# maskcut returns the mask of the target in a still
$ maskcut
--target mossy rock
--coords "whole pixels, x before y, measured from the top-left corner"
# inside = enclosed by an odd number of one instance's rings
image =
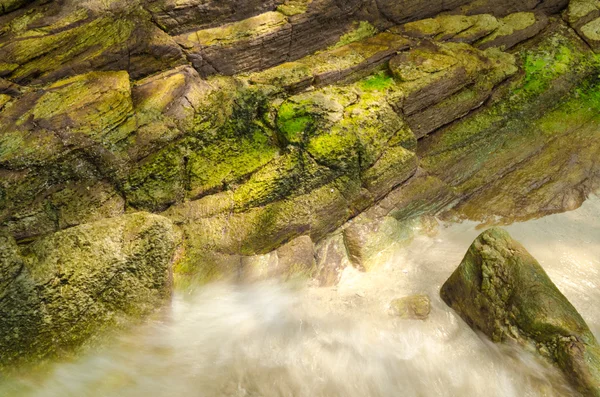
[[[45,25],[35,21],[28,21],[32,26],[18,30],[9,35],[10,39],[0,45],[0,73],[14,81],[25,82],[46,82],[55,81],[66,76],[81,74],[93,70],[127,70],[132,76],[143,77],[164,69],[181,65],[185,63],[183,52],[171,38],[152,23],[150,15],[140,7],[133,10],[115,10],[113,15],[98,15],[89,9],[79,7],[58,15],[47,7],[43,12]],[[122,52],[124,46],[131,48],[126,57]]]
[[[585,322],[576,310],[554,284],[536,260],[517,242],[502,229],[489,229],[475,240],[457,269],[441,288],[442,299],[460,315],[471,327],[484,333],[496,343],[511,339],[533,348],[559,366],[577,389],[586,395],[595,396],[600,395],[599,345]]]
[[[63,155],[75,149],[86,149],[93,145],[109,150],[132,131],[127,128],[119,128],[122,123],[134,113],[130,92],[129,75],[125,72],[92,72],[65,79],[46,86],[44,90],[24,95],[15,101],[12,106],[0,115],[0,129],[3,133],[0,143],[0,163],[11,168],[19,168],[44,165],[54,162]]]
[[[430,314],[431,308],[430,298],[426,295],[412,295],[407,297],[395,299],[390,302],[390,314],[401,319],[416,320],[426,320]]]
[[[231,45],[238,42],[266,35],[277,30],[283,25],[287,24],[287,17],[280,12],[273,11],[265,13],[237,22],[232,23],[219,27],[201,30],[188,34],[181,35],[177,37],[177,41],[185,48],[191,48],[197,45],[203,47]]]
[[[2,237],[1,269],[4,281],[0,286],[0,311],[2,318],[0,345],[3,350],[0,366],[12,366],[32,360],[39,360],[66,353],[99,336],[111,327],[127,325],[133,319],[150,314],[170,297],[171,285],[171,263],[179,238],[170,221],[164,217],[143,213],[137,213],[71,228],[39,239],[24,247],[17,247],[12,237]]]
[[[548,31],[534,46],[523,49],[520,53],[520,60],[524,73],[501,90],[489,106],[438,132],[435,136],[420,142],[419,152],[422,168],[451,186],[458,196],[469,195],[477,190],[492,203],[492,211],[486,204],[486,217],[474,206],[466,205],[468,216],[481,220],[487,217],[513,215],[505,219],[527,219],[538,214],[550,213],[572,208],[570,196],[579,190],[583,196],[594,186],[592,177],[589,184],[579,179],[582,175],[590,175],[591,163],[583,161],[572,167],[566,167],[560,175],[549,164],[568,163],[573,153],[579,151],[580,145],[587,145],[591,152],[596,148],[594,134],[588,134],[595,129],[593,121],[585,127],[582,122],[588,120],[596,108],[594,74],[597,68],[593,53],[573,32],[560,26]],[[509,179],[524,175],[514,168],[528,167],[532,178],[538,181],[532,184],[517,183],[503,184]],[[578,115],[568,120],[578,120],[566,129],[560,121],[571,111]],[[582,159],[589,159],[586,148],[582,150]],[[519,199],[527,196],[533,191],[532,201]],[[562,135],[566,133],[572,136],[570,140]],[[563,199],[567,206],[557,203]],[[483,187],[489,187],[488,195]],[[554,152],[549,157],[544,154]]]
[[[0,15],[5,14],[20,8],[34,1],[32,0],[1,0],[0,3]]]
[[[500,20],[498,28],[490,34],[478,41],[475,45],[480,48],[500,47],[506,50],[521,42],[534,36],[539,33],[542,29],[548,25],[548,19],[544,13],[520,12],[508,15]]]

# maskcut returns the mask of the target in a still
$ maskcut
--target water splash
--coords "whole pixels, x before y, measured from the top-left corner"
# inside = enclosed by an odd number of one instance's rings
[[[494,344],[477,335],[438,298],[439,288],[458,264],[478,232],[472,222],[443,226],[435,237],[420,236],[371,273],[362,273],[350,268],[345,271],[339,286],[325,289],[283,285],[271,282],[247,285],[213,284],[190,295],[177,295],[169,311],[160,318],[120,336],[109,344],[70,361],[57,363],[44,373],[27,373],[0,383],[0,395],[20,397],[171,396],[355,397],[378,396],[576,396],[553,367],[516,347]],[[600,314],[596,309],[600,296],[600,199],[592,198],[576,211],[506,227],[541,263],[549,274],[594,330],[598,329]],[[432,311],[427,321],[400,320],[388,316],[389,300],[412,293],[427,293],[432,299]]]

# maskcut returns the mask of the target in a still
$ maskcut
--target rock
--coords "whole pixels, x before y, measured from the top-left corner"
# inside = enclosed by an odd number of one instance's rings
[[[578,390],[587,395],[600,396],[600,347],[585,322],[576,310],[552,282],[539,264],[519,243],[515,241],[503,230],[494,228],[482,233],[473,243],[459,266],[442,287],[440,296],[450,306],[473,328],[483,332],[495,342],[514,340],[529,347],[533,348],[559,366]]]
[[[101,12],[84,7],[66,7],[59,13],[52,7],[44,7],[40,9],[43,16],[34,17],[33,26],[28,26],[32,21],[24,21],[28,29],[13,31],[9,31],[0,37],[0,76],[22,83],[47,83],[66,77],[93,71],[111,71],[126,70],[134,78],[140,78],[170,68],[186,64],[183,52],[173,39],[153,24],[148,13],[141,9],[127,10],[115,10],[109,15],[107,11]],[[38,34],[42,31],[46,32],[42,37]]]
[[[357,80],[383,64],[398,52],[409,48],[410,41],[399,35],[387,33],[383,33],[357,41],[302,58],[294,62],[289,62],[264,71],[250,75],[248,80],[254,83],[275,85],[279,86],[292,93],[304,89],[310,85],[317,87],[329,85],[340,81]]]
[[[436,15],[448,9],[454,8],[470,2],[469,0],[458,0],[448,1],[436,0],[428,2],[424,2],[419,0],[410,0],[400,3],[393,0],[377,0],[378,7],[384,16],[397,24],[405,23],[414,20],[421,19]]]
[[[278,274],[284,278],[289,279],[293,277],[311,277],[314,272],[316,263],[315,261],[314,244],[309,236],[302,236],[293,240],[277,249],[278,265]]]
[[[541,1],[533,0],[482,0],[478,1],[473,1],[466,4],[453,11],[453,13],[470,15],[483,14],[488,13],[498,17],[503,17],[513,13],[530,11],[536,8],[544,9],[547,5],[551,10],[556,5],[557,1],[562,2],[564,7],[565,0],[545,0]]]
[[[0,284],[0,346],[3,352],[0,361],[2,367],[12,366],[30,359],[38,360],[62,354],[79,346],[114,326],[124,326],[136,318],[152,313],[171,297],[171,264],[179,239],[170,221],[163,217],[142,212],[74,227],[43,237],[26,246],[18,247],[11,237],[1,237],[0,271],[3,280]]]
[[[594,0],[571,0],[569,5],[563,16],[564,18],[593,49],[596,53],[600,52],[600,3]]]
[[[5,14],[20,8],[28,4],[29,3],[33,2],[33,0],[0,0],[0,15]]]
[[[536,35],[544,28],[548,25],[548,19],[544,13],[523,12],[511,14],[503,18],[499,22],[499,27],[493,32],[476,43],[477,47],[483,49],[494,47],[501,47],[504,49],[508,49],[519,43]]]
[[[254,258],[261,269],[269,267],[277,249],[303,235],[316,244],[362,213],[390,224],[441,213],[485,221],[525,219],[578,206],[600,179],[597,162],[596,84],[597,58],[565,23],[569,23],[590,45],[599,13],[596,2],[573,0],[564,14],[565,24],[555,16],[567,5],[564,0],[441,1],[337,0],[233,0],[37,1],[0,16],[0,228],[24,245],[44,235],[134,210],[163,213],[179,225],[186,237],[176,268],[182,279],[205,281],[241,276]],[[317,249],[318,274],[324,284],[335,283],[346,254],[336,239],[322,252]],[[368,251],[366,243],[354,252]],[[510,54],[498,48],[512,46]],[[475,47],[494,45],[485,51]]]
[[[354,266],[363,271],[372,271],[381,261],[380,254],[410,239],[413,235],[410,223],[403,223],[390,216],[386,216],[381,218],[373,217],[369,211],[355,218],[344,227],[343,231],[344,241],[348,254],[350,260]]]
[[[286,49],[290,46],[292,28],[286,16],[279,12],[274,11],[258,15],[239,22],[235,22],[228,25],[183,34],[176,37],[176,41],[184,48],[196,69],[203,76],[218,74],[232,75],[239,72],[252,71],[277,65],[286,61],[288,55]]]
[[[182,0],[150,0],[148,7],[157,23],[170,34],[174,35],[204,28],[209,28],[228,23],[243,20],[274,9],[285,1],[281,0],[252,0],[248,1],[228,0]]]
[[[443,126],[463,116],[483,103],[492,93],[495,87],[516,73],[515,60],[507,54],[492,51],[480,52],[465,44],[460,43],[437,44],[427,43],[420,47],[399,55],[390,61],[390,69],[400,80],[405,81],[405,92],[399,104],[407,122],[418,139]]]
[[[343,235],[339,233],[323,239],[316,247],[316,261],[317,271],[316,278],[319,282],[319,286],[326,287],[337,285],[340,280],[342,270],[351,264],[348,255],[345,244]]]
[[[288,281],[296,279],[306,279],[311,277],[315,270],[315,264],[314,244],[309,236],[301,236],[296,238],[288,243],[283,245],[276,250],[264,255],[256,255],[242,258],[242,267],[243,279],[246,281],[255,281],[276,278],[284,281]]]
[[[572,31],[560,26],[554,26],[531,49],[523,51],[525,75],[505,88],[511,92],[519,91],[520,95],[512,96],[502,93],[486,108],[461,121],[443,128],[429,139],[420,141],[420,167],[430,175],[439,178],[453,188],[455,194],[473,194],[454,208],[459,216],[496,223],[509,222],[562,211],[573,206],[573,197],[577,203],[598,184],[591,167],[590,155],[596,144],[584,144],[578,138],[585,135],[595,143],[596,134],[588,134],[599,127],[592,114],[598,105],[595,95],[574,95],[571,99],[565,94],[581,83],[585,87],[582,92],[591,93],[595,90],[583,82],[596,67],[589,61],[594,54]],[[567,114],[573,126],[566,129]],[[573,154],[582,160],[571,163]],[[576,69],[576,78],[570,73]],[[586,181],[583,175],[592,176]]]
[[[472,43],[490,34],[499,27],[499,22],[493,15],[487,14],[481,14],[477,15],[442,15],[437,17],[411,22],[392,30],[397,30],[402,33],[415,38],[427,38],[434,39],[438,41],[452,41]]]
[[[390,314],[401,319],[422,320],[427,320],[431,310],[429,297],[426,295],[413,295],[406,297],[392,300],[390,303]]]

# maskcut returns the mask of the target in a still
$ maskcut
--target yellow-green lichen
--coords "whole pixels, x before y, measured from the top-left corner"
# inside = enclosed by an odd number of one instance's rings
[[[232,23],[219,27],[202,30],[179,36],[178,40],[182,46],[191,47],[197,44],[203,46],[228,45],[244,40],[255,38],[272,32],[280,28],[287,23],[287,17],[281,13],[275,12],[269,12],[237,22]]]
[[[585,36],[588,39],[595,41],[599,41],[600,39],[600,18],[598,18],[581,27],[581,31]]]
[[[370,37],[375,35],[379,32],[372,24],[367,21],[361,21],[354,25],[352,30],[340,37],[340,40],[330,48],[332,49],[344,46],[348,44],[363,40]]]
[[[305,13],[307,11],[308,7],[312,2],[312,0],[286,0],[284,4],[282,4],[277,7],[277,11],[278,11],[285,15],[289,17]]]

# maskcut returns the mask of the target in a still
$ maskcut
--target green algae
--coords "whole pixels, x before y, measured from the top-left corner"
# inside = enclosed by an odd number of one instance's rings
[[[330,49],[333,49],[348,45],[348,44],[360,41],[376,35],[378,31],[370,22],[366,21],[359,21],[352,30],[345,34],[341,36],[339,41],[337,43],[330,47]]]
[[[569,71],[569,67],[573,65],[575,60],[574,57],[575,55],[570,47],[564,44],[559,46],[552,52],[531,54],[527,55],[524,61],[523,67],[525,74],[524,83],[522,89],[529,95],[535,95],[547,89],[552,80]]]
[[[3,253],[0,259],[0,273],[10,277],[8,285],[3,285],[0,309],[4,319],[0,327],[3,337],[0,341],[3,353],[0,359],[0,368],[13,368],[30,360],[35,362],[61,355],[99,337],[110,328],[121,327],[129,321],[150,314],[170,297],[170,266],[179,237],[168,219],[156,215],[137,213],[75,227],[40,238],[25,247],[18,247],[12,239],[0,238]]]
[[[390,75],[388,71],[380,71],[373,75],[367,77],[359,81],[357,85],[362,90],[367,92],[374,91],[383,91],[390,88],[396,84],[394,78]]]
[[[51,35],[28,37],[25,31],[22,40],[15,40],[1,48],[5,61],[19,65],[11,71],[11,76],[16,79],[26,79],[35,74],[38,76],[49,73],[70,62],[77,58],[77,62],[88,61],[99,57],[110,48],[124,43],[133,32],[135,25],[130,19],[99,18],[85,24],[79,24],[75,23],[71,29],[65,29]]]
[[[489,135],[488,132],[503,128],[507,129],[520,128],[515,125],[533,121],[523,117],[515,118],[510,115],[529,110],[535,113],[540,105],[543,108],[554,105],[543,100],[543,95],[551,95],[554,89],[559,90],[563,89],[562,85],[555,84],[564,76],[587,76],[595,67],[595,60],[578,43],[577,39],[564,34],[560,30],[550,35],[535,48],[522,52],[521,59],[523,73],[520,78],[512,82],[504,100],[498,102],[452,127],[435,138],[435,143],[429,142],[422,164],[429,170],[441,170],[447,166],[446,161],[454,162],[456,158],[461,157],[461,152],[467,152],[473,146]],[[455,183],[459,183],[462,177],[454,178]],[[476,156],[472,156],[472,161],[478,161]],[[464,167],[469,170],[473,167]]]

